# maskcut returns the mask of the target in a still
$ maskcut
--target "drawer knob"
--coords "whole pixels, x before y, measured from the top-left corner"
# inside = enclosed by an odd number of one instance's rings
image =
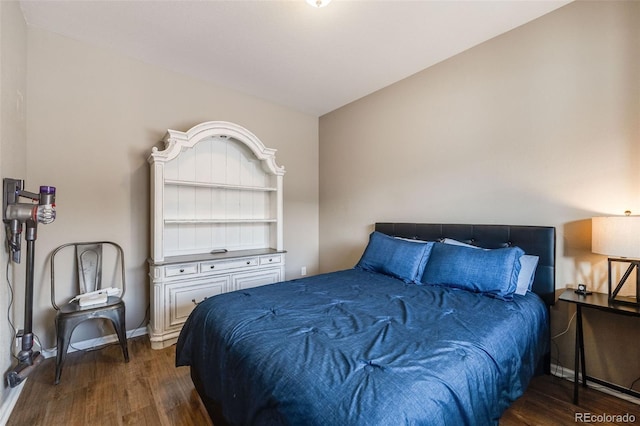
[[[204,297],[201,302],[195,302],[197,301],[195,299],[192,299],[192,302],[195,303],[193,304],[197,306],[198,305],[207,299],[207,297]]]
[[[270,257],[269,262],[272,262],[274,260],[271,258]]]
[[[249,265],[252,263],[249,261],[247,261],[246,264]]]
[[[179,272],[182,273],[185,271],[184,269],[180,269]]]
[[[215,267],[215,265],[210,265],[210,269],[214,269]]]

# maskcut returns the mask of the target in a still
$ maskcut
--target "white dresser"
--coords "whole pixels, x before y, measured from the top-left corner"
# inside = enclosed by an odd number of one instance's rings
[[[208,297],[226,292],[268,284],[284,280],[285,253],[283,249],[283,202],[282,191],[284,168],[276,165],[274,149],[266,148],[258,138],[246,129],[236,124],[218,121],[202,123],[185,132],[169,130],[164,139],[164,150],[154,148],[148,160],[151,166],[151,255],[149,259],[150,293],[150,320],[148,328],[152,348],[160,349],[175,343],[183,324],[195,306]]]

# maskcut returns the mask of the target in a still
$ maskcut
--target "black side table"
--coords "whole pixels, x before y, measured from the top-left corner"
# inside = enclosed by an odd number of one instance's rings
[[[582,323],[582,307],[592,308],[616,314],[634,316],[640,317],[640,306],[621,304],[609,301],[608,294],[595,292],[588,295],[582,295],[578,294],[572,289],[568,289],[560,295],[559,300],[576,304],[577,316],[575,347],[574,380],[574,404],[578,405],[578,399],[579,379],[578,372],[581,365],[582,381],[583,386],[587,388],[587,380],[591,381],[627,394],[640,398],[640,392],[618,386],[587,375],[586,371],[583,330]]]

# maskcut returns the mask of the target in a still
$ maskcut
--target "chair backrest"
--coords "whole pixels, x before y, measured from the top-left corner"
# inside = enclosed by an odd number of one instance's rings
[[[79,294],[95,291],[102,288],[102,243],[95,244],[79,244],[75,245],[77,267],[79,283]]]
[[[65,302],[77,295],[99,290],[108,287],[116,287],[121,289],[120,297],[124,296],[126,286],[124,256],[122,248],[116,243],[109,241],[96,241],[94,242],[77,242],[64,244],[56,248],[51,254],[51,302],[54,309],[59,310],[56,298],[56,280],[65,282],[68,298]],[[60,267],[63,261],[66,266],[65,268]],[[74,293],[69,296],[69,292]]]

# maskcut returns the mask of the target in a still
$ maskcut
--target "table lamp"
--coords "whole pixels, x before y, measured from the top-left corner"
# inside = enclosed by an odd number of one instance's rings
[[[624,216],[592,217],[592,252],[609,256],[608,261],[608,293],[610,302],[618,302],[636,305],[640,306],[640,216],[632,216],[630,211],[626,211]],[[635,297],[617,296],[634,269],[636,270],[636,288]],[[612,283],[612,266],[614,262],[630,264],[614,289]]]

